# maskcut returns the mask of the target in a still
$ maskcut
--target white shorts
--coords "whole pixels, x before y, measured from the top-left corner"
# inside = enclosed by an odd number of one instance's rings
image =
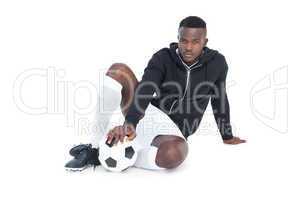
[[[169,116],[150,103],[145,112],[145,113],[144,117],[140,120],[136,128],[136,132],[137,136],[136,138],[141,147],[145,147],[149,146],[154,138],[158,135],[173,135],[181,137],[185,139],[180,130],[176,125],[169,117]]]

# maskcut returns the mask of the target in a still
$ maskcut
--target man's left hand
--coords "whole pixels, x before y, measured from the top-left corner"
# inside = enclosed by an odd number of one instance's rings
[[[224,144],[236,145],[237,144],[246,143],[246,140],[241,139],[238,137],[233,137],[232,139],[224,140],[223,141]]]

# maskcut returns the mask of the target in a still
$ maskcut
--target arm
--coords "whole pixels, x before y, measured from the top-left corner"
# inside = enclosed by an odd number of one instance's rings
[[[133,100],[128,109],[128,111],[125,117],[125,121],[123,125],[115,127],[108,132],[107,137],[107,143],[112,145],[112,143],[116,144],[120,141],[123,142],[126,135],[129,140],[133,140],[136,136],[135,130],[137,125],[139,121],[142,117],[144,115],[145,111],[153,97],[154,92],[158,89],[161,84],[165,74],[165,70],[162,64],[156,54],[155,54],[149,61],[147,66],[144,71],[142,79],[138,84],[134,92]]]
[[[158,90],[163,80],[165,72],[165,70],[163,66],[158,57],[158,56],[154,55],[150,60],[148,63],[147,67],[145,68],[144,73],[142,79],[139,83],[134,93],[134,97],[127,114],[125,118],[125,122],[124,123],[133,125],[135,129],[139,121],[144,114],[150,102],[153,98],[153,95],[155,91],[159,92]]]
[[[230,111],[229,104],[226,91],[226,81],[227,69],[223,72],[222,72],[219,78],[215,83],[215,90],[217,90],[217,92],[211,99],[211,104],[213,109],[214,117],[223,140],[231,139],[233,138],[231,126],[230,121]]]
[[[222,55],[222,59],[221,63],[224,67],[224,69],[215,83],[216,88],[215,89],[219,92],[215,96],[211,98],[211,103],[213,110],[215,120],[224,143],[229,144],[237,144],[241,143],[246,142],[245,140],[241,140],[237,137],[234,137],[232,133],[232,129],[230,121],[230,110],[229,103],[226,90],[226,79],[228,70],[228,66],[224,57]]]

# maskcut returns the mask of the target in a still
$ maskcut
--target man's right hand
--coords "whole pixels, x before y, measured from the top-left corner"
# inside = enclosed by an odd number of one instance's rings
[[[124,141],[124,137],[125,139],[126,135],[128,140],[133,140],[136,136],[136,132],[134,126],[130,124],[126,124],[126,122],[124,125],[113,127],[115,128],[111,129],[107,135],[107,143],[112,145],[115,144],[117,144],[120,140],[122,144]]]

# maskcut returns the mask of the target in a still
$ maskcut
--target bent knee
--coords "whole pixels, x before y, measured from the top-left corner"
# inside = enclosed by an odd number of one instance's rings
[[[167,141],[166,141],[160,144],[157,152],[156,159],[156,164],[160,167],[169,169],[178,167],[185,159],[187,155],[188,151],[188,145],[184,139],[179,140]]]
[[[129,68],[125,63],[113,63],[110,68],[111,69],[116,69],[114,70],[119,69]]]
[[[136,77],[134,73],[129,66],[123,63],[113,63],[109,68],[106,74],[119,82],[125,87],[131,86],[134,87],[136,86],[138,82]],[[128,89],[130,88],[126,88]]]

